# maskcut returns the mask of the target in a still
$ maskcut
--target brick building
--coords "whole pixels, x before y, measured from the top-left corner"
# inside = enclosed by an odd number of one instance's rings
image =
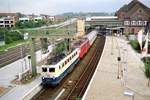
[[[124,27],[125,25],[124,33],[138,33],[138,32],[141,28],[146,27],[147,24],[150,23],[150,8],[149,8],[139,1],[137,0],[132,0],[130,3],[125,5],[119,9],[116,13],[117,17],[118,15],[119,20],[123,21]]]

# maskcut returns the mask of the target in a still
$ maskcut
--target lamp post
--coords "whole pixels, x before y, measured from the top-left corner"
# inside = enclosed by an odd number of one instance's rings
[[[111,55],[113,55],[113,34],[112,30],[110,30],[111,32],[112,38],[112,42],[111,51]]]
[[[29,71],[31,68],[31,56],[29,54],[28,58],[29,64]]]
[[[121,57],[117,57],[118,64],[118,68],[117,77],[118,80],[120,77],[120,65]]]

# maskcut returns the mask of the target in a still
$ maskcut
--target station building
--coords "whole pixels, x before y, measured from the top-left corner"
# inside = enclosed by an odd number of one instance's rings
[[[132,0],[130,3],[125,5],[119,9],[116,13],[116,16],[117,14],[119,20],[122,21],[125,28],[124,29],[124,33],[134,33],[134,34],[138,33],[138,31],[142,28],[147,26],[148,24],[149,22],[150,24],[150,8],[149,8],[145,5],[139,1],[137,0]]]

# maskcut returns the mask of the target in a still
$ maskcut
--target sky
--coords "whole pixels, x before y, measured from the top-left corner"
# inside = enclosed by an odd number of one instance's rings
[[[106,12],[111,13],[116,11],[125,4],[127,4],[133,0],[0,0],[0,12],[12,12],[10,13],[16,12],[20,12],[26,14],[33,14],[31,13],[38,14],[44,14],[53,15],[60,14],[66,12]],[[150,0],[138,0],[140,1],[144,4],[150,8]]]

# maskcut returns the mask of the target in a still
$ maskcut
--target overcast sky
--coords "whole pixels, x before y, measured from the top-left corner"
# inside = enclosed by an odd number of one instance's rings
[[[125,4],[127,4],[133,0],[0,0],[0,12],[19,12],[27,14],[33,14],[31,13],[38,14],[47,14],[51,15],[60,14],[66,12],[114,12],[124,5]],[[150,7],[150,0],[138,0],[140,1],[144,4]]]

